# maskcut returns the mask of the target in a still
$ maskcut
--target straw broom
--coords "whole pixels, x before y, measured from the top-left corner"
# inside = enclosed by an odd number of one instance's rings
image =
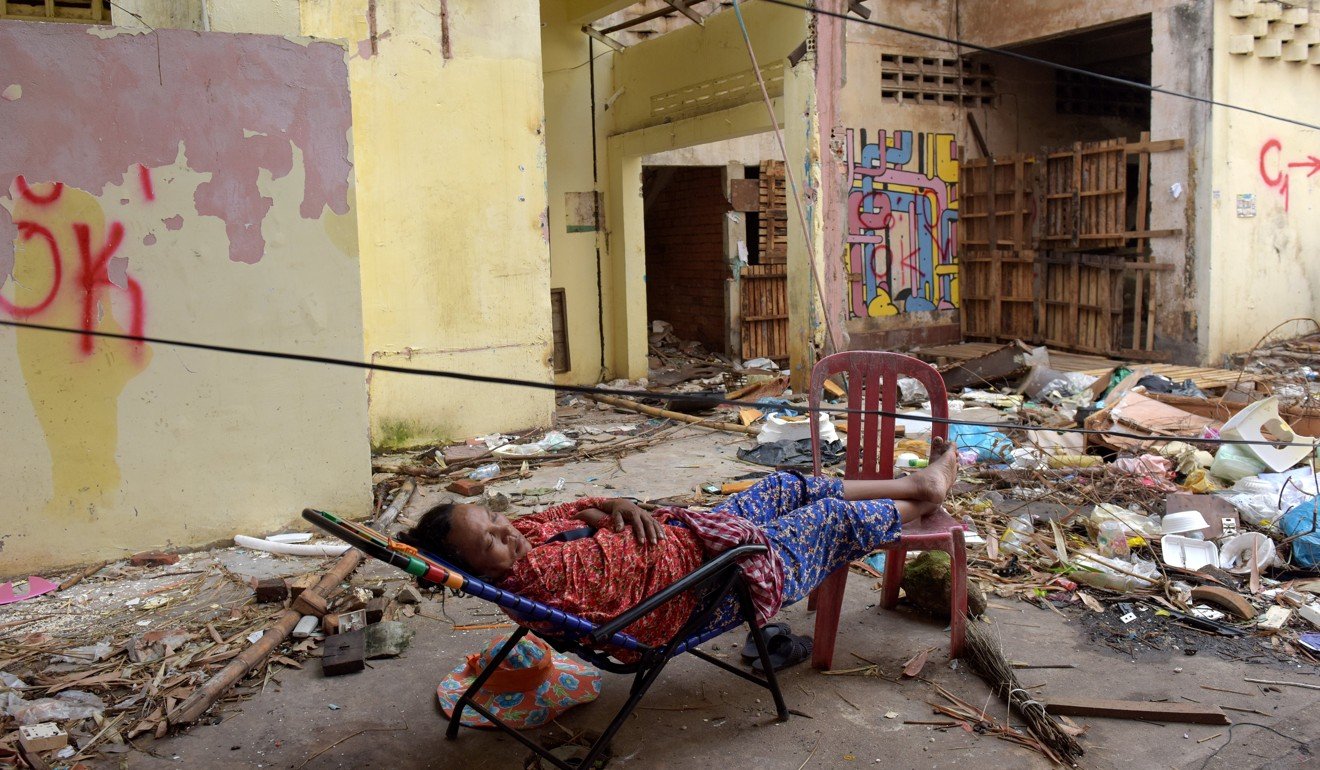
[[[1073,761],[1085,752],[1073,737],[1064,731],[1058,722],[1046,713],[1044,705],[1035,700],[1023,689],[1009,661],[1005,656],[1000,642],[982,622],[969,621],[967,625],[964,659],[1000,696],[1006,696],[1026,721],[1029,731],[1037,738],[1067,760]]]

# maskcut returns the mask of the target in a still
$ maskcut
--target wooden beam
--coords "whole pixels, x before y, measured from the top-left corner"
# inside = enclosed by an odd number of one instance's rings
[[[1137,143],[1124,145],[1126,154],[1151,153],[1184,149],[1186,144],[1185,139],[1175,139],[1154,141],[1150,141],[1148,132],[1143,132],[1141,140]]]
[[[1231,721],[1218,707],[1197,705],[1188,703],[1131,701],[1088,698],[1051,698],[1046,705],[1047,713],[1056,715],[1101,717],[1201,724],[1228,725]]]
[[[973,113],[968,110],[967,115],[968,122],[973,137],[978,149],[984,158],[990,158],[991,154],[987,142],[981,129]]]
[[[585,24],[581,30],[586,34],[599,42],[603,43],[617,52],[622,52],[626,49],[625,45],[609,37],[597,30]]]

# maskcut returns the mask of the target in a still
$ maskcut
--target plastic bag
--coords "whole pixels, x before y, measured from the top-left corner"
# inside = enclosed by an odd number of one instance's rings
[[[4,710],[21,725],[29,725],[44,722],[91,718],[102,714],[107,705],[98,697],[89,693],[73,690],[62,691],[56,698],[43,698],[31,701],[21,700]]]
[[[979,461],[1007,462],[1013,446],[1011,441],[1002,433],[990,427],[964,424],[949,424],[948,429],[948,439],[958,446],[960,450],[975,450]]]
[[[1320,507],[1320,498],[1314,498],[1304,504],[1294,507],[1283,515],[1280,527],[1286,536],[1297,538],[1291,542],[1292,551],[1291,560],[1294,565],[1308,568],[1320,565]]]

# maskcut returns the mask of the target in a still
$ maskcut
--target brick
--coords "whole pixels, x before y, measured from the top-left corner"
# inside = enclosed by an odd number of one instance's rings
[[[255,598],[258,603],[269,603],[282,602],[289,597],[289,586],[283,578],[266,578],[257,580],[254,587],[255,593]]]
[[[474,496],[481,495],[485,489],[485,483],[479,480],[465,479],[458,479],[447,485],[447,490],[463,496]]]
[[[136,566],[162,566],[173,565],[179,561],[179,555],[156,550],[137,553],[130,557],[130,563]]]
[[[381,622],[384,618],[384,613],[388,607],[389,601],[384,596],[374,598],[367,602],[365,609],[367,624],[373,624]]]
[[[319,578],[311,573],[294,578],[288,582],[290,597],[296,599],[305,591],[313,587],[319,582]]]

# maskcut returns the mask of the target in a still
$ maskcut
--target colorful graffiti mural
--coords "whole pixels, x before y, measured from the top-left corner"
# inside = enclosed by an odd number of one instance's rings
[[[847,202],[847,264],[850,277],[850,315],[854,317],[886,317],[909,312],[947,310],[958,308],[956,237],[958,218],[958,147],[953,134],[879,130],[870,142],[866,130],[847,130],[847,170],[850,183]]]

